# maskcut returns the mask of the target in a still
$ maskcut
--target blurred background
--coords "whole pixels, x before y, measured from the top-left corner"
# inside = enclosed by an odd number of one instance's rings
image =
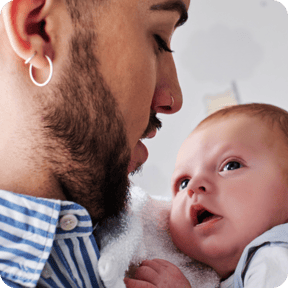
[[[177,114],[168,116],[159,114],[164,126],[154,139],[143,141],[149,151],[149,158],[140,174],[130,177],[131,181],[142,188],[151,195],[158,195],[171,197],[170,178],[173,172],[177,154],[181,144],[198,123],[214,110],[228,104],[259,102],[273,104],[288,110],[288,13],[283,5],[273,0],[191,0],[191,5],[189,11],[189,20],[183,27],[176,31],[173,37],[171,48],[175,51],[174,56],[183,95],[183,107]]]

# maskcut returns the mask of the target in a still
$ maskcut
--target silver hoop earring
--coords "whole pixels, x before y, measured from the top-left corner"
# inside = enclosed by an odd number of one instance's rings
[[[36,82],[34,78],[32,72],[33,66],[31,63],[30,66],[29,70],[30,76],[30,77],[32,81],[35,85],[39,87],[43,87],[47,85],[50,81],[52,79],[53,71],[53,64],[50,58],[46,55],[45,55],[49,63],[50,69],[50,73],[48,78],[46,82],[42,83],[40,83]],[[36,51],[33,56],[28,59],[25,63],[27,62],[28,63],[35,57],[36,53]]]
[[[30,58],[25,61],[25,65],[28,65],[26,64],[30,63],[31,60],[36,56],[37,52],[36,50],[35,52]]]

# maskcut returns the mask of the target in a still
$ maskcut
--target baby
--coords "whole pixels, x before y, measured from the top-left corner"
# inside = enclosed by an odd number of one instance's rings
[[[173,242],[185,254],[212,267],[221,277],[221,288],[234,287],[269,288],[281,286],[288,276],[288,223],[288,146],[288,112],[277,107],[265,104],[247,104],[225,108],[211,115],[201,122],[185,141],[180,149],[172,178],[173,199],[169,225]],[[136,272],[136,279],[125,279],[126,286],[135,288],[170,287],[192,287],[177,267],[166,261],[156,259],[151,261],[144,261]]]

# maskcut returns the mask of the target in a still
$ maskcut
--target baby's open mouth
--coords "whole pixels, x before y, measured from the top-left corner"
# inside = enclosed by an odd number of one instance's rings
[[[199,225],[215,219],[219,219],[222,218],[221,216],[214,214],[201,205],[197,205],[192,208],[192,215],[194,227]]]

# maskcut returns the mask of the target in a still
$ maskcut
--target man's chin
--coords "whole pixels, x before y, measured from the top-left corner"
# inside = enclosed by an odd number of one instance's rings
[[[128,173],[131,177],[132,176],[133,176],[141,172],[143,168],[143,164],[145,163],[136,163],[138,164],[134,165],[134,167],[130,169],[130,168],[129,166]]]
[[[131,159],[128,168],[128,173],[132,175],[136,174],[137,172],[141,171],[142,166],[146,161],[148,158],[148,151],[145,145],[139,140],[136,145],[134,149],[131,154]]]

